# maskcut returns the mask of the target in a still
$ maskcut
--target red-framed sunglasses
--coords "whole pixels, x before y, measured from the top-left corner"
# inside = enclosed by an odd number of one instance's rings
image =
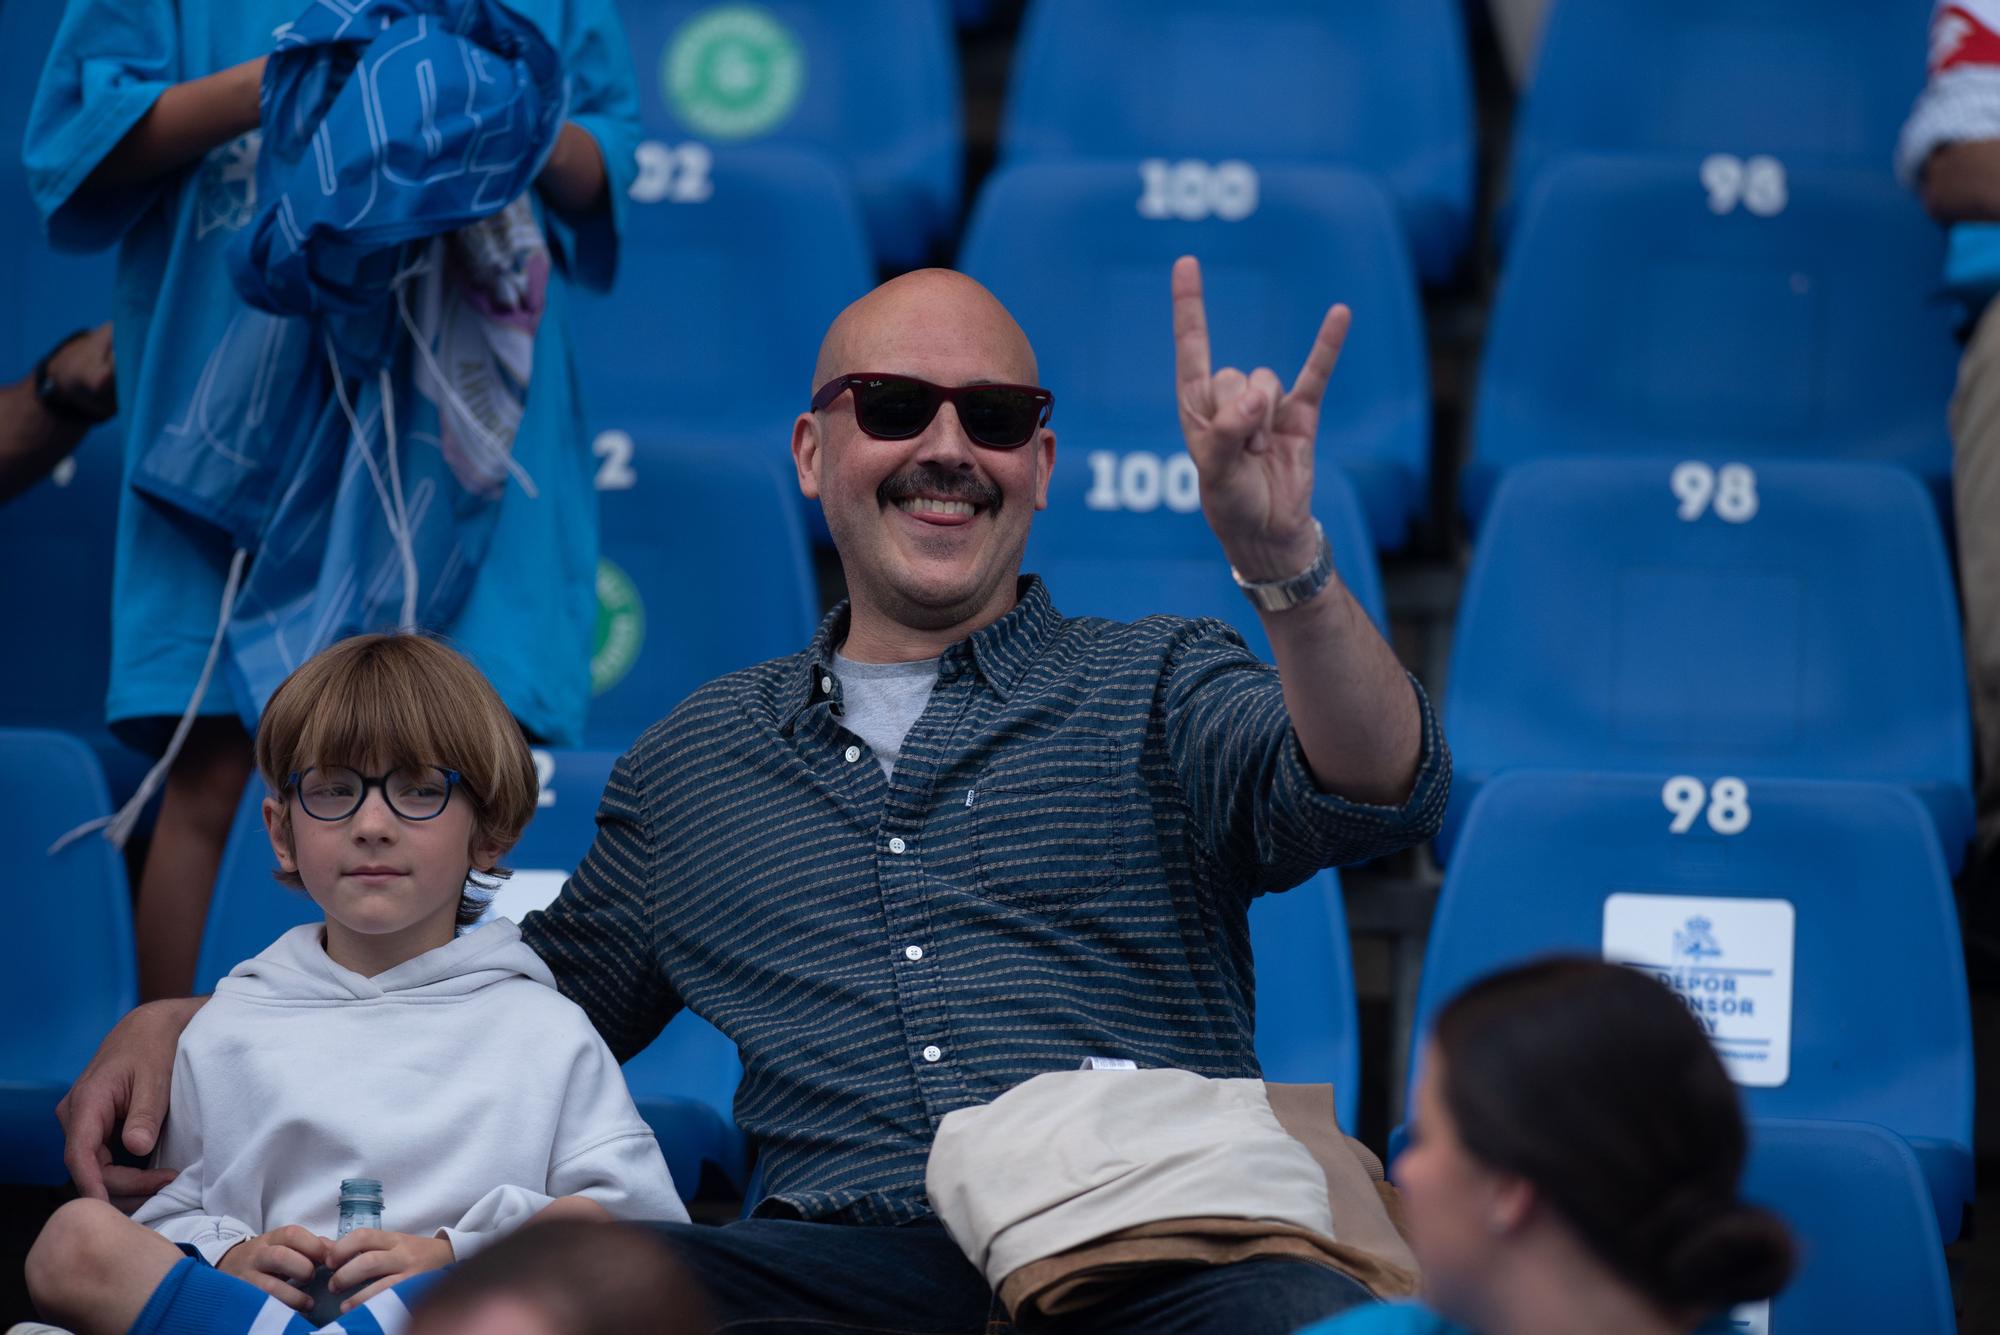
[[[947,387],[909,376],[874,373],[856,373],[835,377],[820,387],[812,398],[811,411],[823,411],[844,392],[852,390],[856,423],[864,433],[881,440],[904,440],[920,435],[932,421],[941,403],[951,402],[967,436],[983,447],[1012,450],[1028,443],[1052,415],[1053,394],[1036,386],[990,383]]]

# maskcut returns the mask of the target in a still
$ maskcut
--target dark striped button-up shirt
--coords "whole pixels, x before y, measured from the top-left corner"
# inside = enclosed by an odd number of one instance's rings
[[[835,609],[803,652],[714,680],[645,733],[612,772],[592,850],[549,912],[529,916],[523,933],[622,1060],[642,1048],[684,1004],[739,1044],[745,1068],[735,1115],[762,1155],[766,1212],[861,1223],[898,1223],[928,1214],[923,1174],[934,1127],[948,1111],[988,1101],[1022,1080],[1099,1054],[1229,1078],[1257,1075],[1247,907],[1255,894],[1291,888],[1325,866],[1371,858],[1429,837],[1441,818],[1449,787],[1449,755],[1421,688],[1422,758],[1412,792],[1400,808],[1357,804],[1318,792],[1289,723],[1277,675],[1220,622],[1154,617],[1130,624],[1062,617],[1032,576],[1013,611],[942,654],[936,686],[889,779],[843,723],[832,654],[846,634],[846,607]]]

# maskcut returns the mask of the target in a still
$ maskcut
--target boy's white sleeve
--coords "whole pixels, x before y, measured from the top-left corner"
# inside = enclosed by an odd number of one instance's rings
[[[538,1192],[511,1184],[495,1188],[479,1200],[456,1225],[438,1231],[451,1242],[456,1259],[463,1260],[520,1225],[559,1196],[580,1196],[592,1199],[620,1220],[689,1221],[655,1137],[634,1106],[621,1069],[580,1010],[574,1012],[575,1049],[551,1154],[545,1192]]]
[[[209,1265],[218,1266],[224,1254],[236,1245],[259,1234],[251,1224],[225,1214],[210,1213],[206,1206],[199,1098],[184,1046],[177,1055],[171,1088],[168,1116],[154,1165],[179,1170],[174,1180],[143,1204],[131,1218],[157,1232],[169,1241],[193,1245]]]

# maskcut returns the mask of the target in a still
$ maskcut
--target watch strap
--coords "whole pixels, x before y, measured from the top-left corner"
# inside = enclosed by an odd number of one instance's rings
[[[1304,571],[1284,579],[1272,581],[1249,581],[1232,566],[1231,573],[1238,586],[1260,611],[1269,612],[1283,611],[1307,601],[1322,591],[1331,580],[1333,572],[1333,560],[1329,542],[1321,525],[1316,520],[1314,526],[1319,548],[1314,561]]]

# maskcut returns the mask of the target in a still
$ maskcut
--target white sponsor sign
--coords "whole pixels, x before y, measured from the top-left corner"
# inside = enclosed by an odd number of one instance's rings
[[[1729,1317],[1731,1329],[1744,1335],[1770,1335],[1771,1329],[1770,1313],[1771,1305],[1769,1299],[1740,1305],[1731,1310]]]
[[[551,869],[516,869],[511,877],[502,882],[483,921],[504,917],[519,923],[531,912],[548,907],[558,895],[571,872]]]
[[[1782,1086],[1789,1076],[1795,912],[1789,901],[1614,893],[1605,900],[1602,947],[1605,959],[1642,969],[1673,989],[1704,1025],[1732,1078],[1741,1085],[1760,1087]]]

